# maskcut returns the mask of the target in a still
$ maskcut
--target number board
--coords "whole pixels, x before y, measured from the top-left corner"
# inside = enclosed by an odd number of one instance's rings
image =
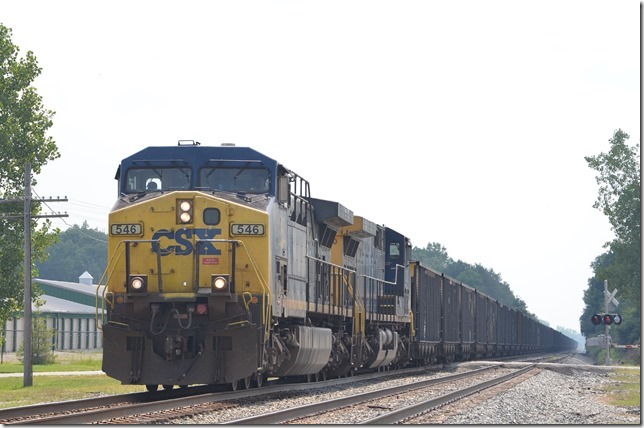
[[[231,224],[231,235],[264,235],[264,224]]]
[[[140,236],[143,232],[143,228],[141,223],[133,223],[131,224],[112,224],[110,230],[111,235],[120,236]]]

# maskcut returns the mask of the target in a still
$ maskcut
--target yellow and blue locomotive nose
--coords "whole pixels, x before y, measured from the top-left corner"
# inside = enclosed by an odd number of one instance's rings
[[[130,356],[130,360],[104,360],[105,373],[129,383],[154,384],[180,384],[203,383],[204,376],[216,383],[229,378],[250,376],[258,368],[254,339],[266,323],[267,285],[262,278],[268,277],[268,217],[265,211],[244,206],[201,192],[182,191],[147,197],[111,213],[110,253],[113,265],[107,288],[112,304],[107,309],[107,322],[104,326],[104,346],[111,353],[116,351]],[[221,375],[222,369],[211,362],[228,353],[227,359],[239,360],[238,368]],[[159,372],[149,373],[142,369],[137,376],[126,375],[133,366],[164,366],[162,377]]]

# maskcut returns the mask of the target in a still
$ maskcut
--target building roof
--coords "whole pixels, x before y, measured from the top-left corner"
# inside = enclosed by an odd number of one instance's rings
[[[100,289],[99,293],[103,293],[104,285],[100,286],[93,284],[88,284],[76,282],[70,282],[50,280],[43,279],[39,278],[35,278],[34,282],[45,285],[49,285],[57,288],[64,289],[83,294],[88,295],[95,296],[97,287]]]
[[[99,293],[99,305],[101,305],[102,295],[104,287],[91,284],[50,280],[36,278],[32,281],[43,290],[43,294],[40,299],[46,302],[41,308],[32,308],[42,313],[70,313],[81,314],[96,313],[97,295],[97,288]]]
[[[45,302],[44,306],[38,307],[32,304],[32,313],[40,313],[53,314],[57,313],[64,314],[80,314],[84,315],[89,314],[96,315],[96,309],[94,306],[90,306],[52,296],[42,296],[42,298]]]

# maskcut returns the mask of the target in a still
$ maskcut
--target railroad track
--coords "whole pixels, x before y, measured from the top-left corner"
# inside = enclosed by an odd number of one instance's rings
[[[26,424],[30,425],[39,424],[55,425],[60,424],[78,424],[112,422],[127,423],[147,423],[155,421],[163,421],[202,412],[215,411],[225,408],[240,406],[230,402],[251,397],[297,391],[306,391],[314,388],[394,376],[439,370],[439,366],[356,375],[352,377],[308,383],[285,383],[278,381],[269,381],[260,388],[232,391],[223,391],[223,386],[197,386],[180,389],[164,390],[152,393],[148,392],[109,396],[63,402],[49,403],[5,409],[0,410],[0,424]]]
[[[379,390],[333,400],[324,401],[304,406],[290,408],[270,413],[224,422],[226,424],[256,425],[286,423],[305,424],[343,424],[347,423],[376,425],[397,423],[423,413],[429,410],[468,396],[482,390],[514,378],[534,369],[534,364],[521,369],[503,369],[501,364],[467,372]],[[446,394],[445,390],[456,384],[457,381],[460,386],[455,390]],[[431,399],[417,399],[426,395],[432,395]],[[499,370],[504,371],[503,375],[498,375]],[[348,414],[352,420],[346,420]],[[468,386],[461,386],[464,382]]]
[[[406,422],[427,412],[445,405],[465,398],[489,388],[512,380],[532,371],[537,371],[536,366],[529,366],[515,371],[456,391],[434,398],[380,415],[366,421],[363,424],[375,425],[380,424],[391,424],[401,422]]]
[[[83,414],[89,414],[93,411],[97,414],[111,407],[126,407],[155,402],[161,402],[172,399],[210,393],[216,390],[210,386],[198,386],[186,389],[163,390],[153,393],[145,392],[114,395],[68,401],[47,403],[3,409],[0,409],[0,424],[22,424],[45,423],[49,420],[55,423],[57,417],[63,417],[62,422],[64,418],[69,418],[70,421],[77,417],[78,423],[94,422],[91,416],[86,416],[87,420],[83,420]]]
[[[205,412],[216,412],[227,408],[243,406],[240,400],[258,396],[276,394],[274,399],[279,400],[279,394],[286,391],[291,393],[347,383],[372,380],[383,377],[392,377],[440,370],[440,365],[421,368],[414,368],[385,372],[365,374],[347,378],[310,383],[298,383],[285,385],[276,381],[266,383],[262,388],[236,391],[222,391],[222,386],[196,386],[182,389],[164,390],[153,393],[146,392],[62,402],[20,407],[0,410],[0,424],[49,424],[122,423],[140,423],[161,422]],[[442,377],[442,383],[452,381],[466,374]],[[477,372],[482,372],[502,365],[498,363]],[[409,385],[402,388],[409,391]],[[299,417],[311,413],[302,413]]]

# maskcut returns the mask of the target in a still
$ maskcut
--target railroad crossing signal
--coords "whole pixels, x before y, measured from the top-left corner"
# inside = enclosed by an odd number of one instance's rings
[[[605,301],[605,305],[607,308],[610,303],[616,307],[619,306],[619,302],[615,297],[618,291],[617,289],[614,289],[612,293],[608,292],[607,287],[605,287],[604,293]],[[605,308],[606,310],[610,310],[611,309]]]
[[[594,314],[591,318],[591,322],[595,325],[603,324],[609,326],[613,324],[618,325],[622,323],[622,318],[620,314],[615,314],[605,313],[603,314]]]

